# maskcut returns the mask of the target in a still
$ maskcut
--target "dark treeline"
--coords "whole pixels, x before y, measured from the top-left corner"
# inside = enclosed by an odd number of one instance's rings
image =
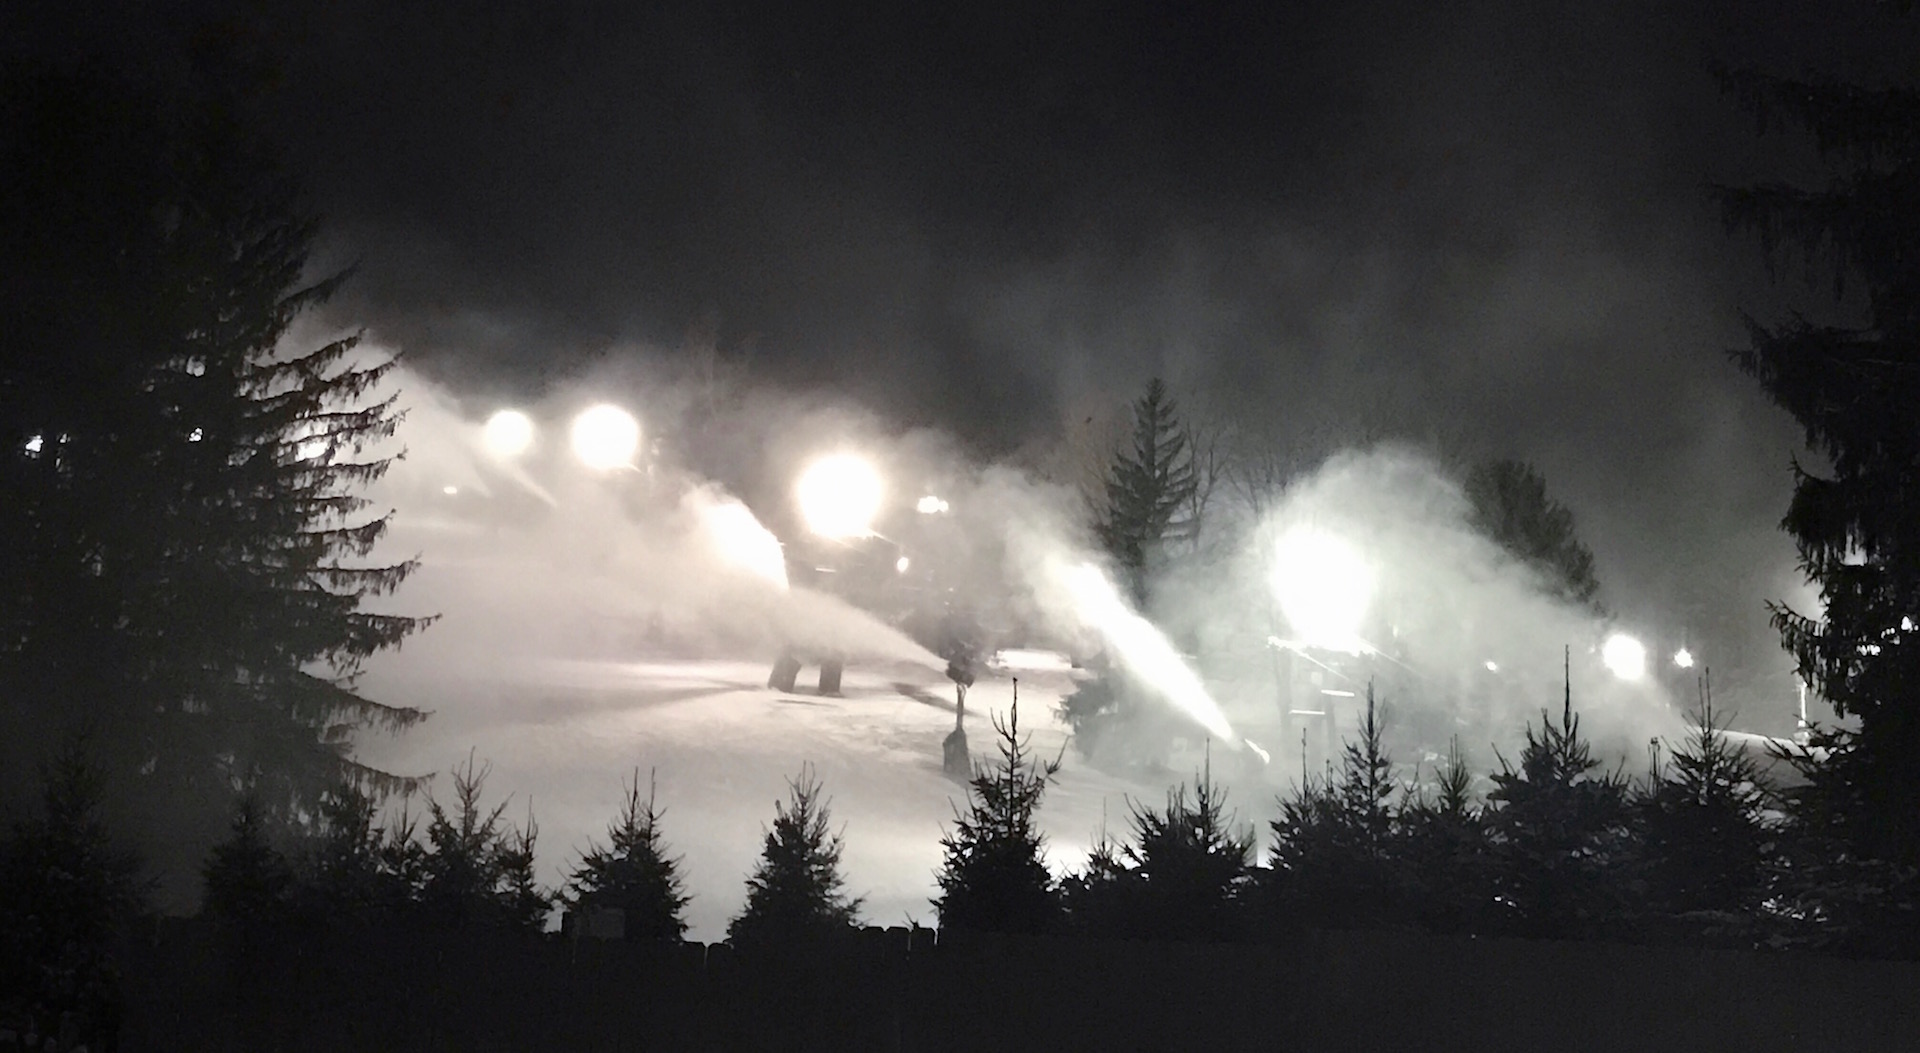
[[[942,933],[998,933],[1095,939],[1288,944],[1315,930],[1376,930],[1910,957],[1880,863],[1820,856],[1830,836],[1817,794],[1774,786],[1753,758],[1723,736],[1705,691],[1689,741],[1632,776],[1593,755],[1569,695],[1526,729],[1524,749],[1490,773],[1488,793],[1457,750],[1438,769],[1404,769],[1384,750],[1384,705],[1370,697],[1365,720],[1332,769],[1289,790],[1263,834],[1242,823],[1206,769],[1158,802],[1133,802],[1120,836],[1102,840],[1081,868],[1056,878],[1035,820],[1060,760],[1034,757],[1014,711],[995,724],[997,757],[979,762],[947,836],[933,909]],[[561,888],[543,888],[534,877],[535,821],[511,822],[508,799],[487,803],[485,766],[470,760],[454,770],[450,795],[379,818],[375,800],[347,783],[329,792],[316,813],[298,822],[271,816],[250,792],[235,797],[229,833],[205,860],[203,912],[239,980],[304,930],[338,940],[401,931],[508,935],[545,940],[553,908],[566,908],[568,936],[680,942],[688,893],[662,824],[668,814],[634,774],[604,845],[589,844]],[[98,816],[99,780],[83,755],[72,749],[46,772],[44,818],[14,827],[1,846],[9,1001],[0,1027],[110,1029],[118,1014],[113,948],[141,907],[135,858],[115,848]],[[856,933],[860,901],[845,894],[839,845],[821,783],[804,769],[776,809],[728,941],[747,954]]]
[[[680,940],[687,893],[662,829],[667,813],[632,780],[623,809],[558,890],[535,880],[536,823],[485,799],[485,766],[456,769],[450,797],[414,799],[424,781],[355,760],[356,734],[410,727],[426,714],[360,694],[359,667],[427,622],[363,609],[414,569],[367,560],[389,522],[360,496],[389,463],[372,452],[397,428],[397,404],[371,397],[392,363],[363,360],[352,336],[305,348],[283,346],[298,317],[333,294],[348,275],[307,273],[319,222],[257,119],[277,77],[272,56],[217,25],[139,73],[86,64],[0,70],[0,800],[0,1028],[104,1048],[120,1014],[117,946],[142,916],[197,905],[223,936],[237,975],[300,925],[542,933],[557,903],[587,926],[615,917],[628,939]],[[1207,770],[1159,802],[1134,802],[1123,830],[1063,879],[1048,868],[1034,819],[1055,768],[1030,754],[1011,715],[945,840],[935,911],[945,929],[1202,941],[1273,941],[1307,929],[1384,929],[1920,957],[1920,374],[1920,99],[1910,90],[1725,71],[1721,82],[1771,130],[1804,131],[1832,167],[1817,191],[1773,184],[1718,192],[1732,228],[1756,232],[1770,257],[1804,262],[1837,287],[1832,319],[1756,319],[1733,361],[1803,426],[1814,460],[1796,466],[1785,527],[1823,604],[1818,617],[1779,607],[1774,619],[1802,677],[1843,719],[1792,760],[1794,786],[1776,787],[1722,734],[1705,691],[1690,742],[1638,772],[1593,755],[1570,697],[1548,700],[1519,752],[1480,779],[1458,750],[1439,770],[1412,770],[1385,752],[1378,704],[1332,770],[1293,789],[1266,831],[1247,829]],[[803,771],[775,813],[730,936],[745,949],[848,931],[858,920],[822,787]],[[1205,492],[1194,445],[1160,387],[1150,391],[1099,528],[1136,597],[1193,534]],[[1594,601],[1591,561],[1523,464],[1483,477],[1487,503],[1534,513],[1489,519],[1579,602]],[[1081,718],[1115,708],[1093,695]]]

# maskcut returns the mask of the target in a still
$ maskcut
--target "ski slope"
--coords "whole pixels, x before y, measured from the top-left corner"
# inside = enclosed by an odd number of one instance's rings
[[[814,668],[806,669],[795,694],[766,689],[767,664],[743,660],[608,660],[476,656],[456,669],[435,661],[409,661],[406,650],[378,661],[362,684],[372,698],[434,710],[431,720],[396,738],[368,738],[358,755],[385,770],[414,774],[436,771],[435,792],[448,793],[446,772],[469,756],[490,767],[486,801],[513,794],[508,816],[524,823],[529,805],[538,824],[542,877],[555,884],[616,814],[626,777],[655,775],[667,841],[683,861],[691,939],[717,941],[744,900],[744,882],[761,849],[764,828],[802,762],[814,765],[831,799],[833,820],[846,831],[843,869],[851,893],[866,897],[861,916],[871,924],[930,923],[942,832],[966,790],[940,770],[941,742],[954,726],[953,686],[938,669],[908,661],[848,666],[840,698],[812,694]],[[1074,682],[1064,658],[1035,652],[1010,652],[969,693],[966,725],[976,759],[994,749],[989,714],[1006,714],[1018,683],[1021,723],[1037,751],[1051,757],[1067,742],[1053,710]],[[1050,790],[1039,816],[1055,871],[1080,864],[1103,819],[1117,835],[1126,829],[1127,799],[1162,802],[1167,784],[1135,782],[1090,769],[1068,750],[1058,784]],[[1249,821],[1270,802],[1242,796],[1235,798]]]

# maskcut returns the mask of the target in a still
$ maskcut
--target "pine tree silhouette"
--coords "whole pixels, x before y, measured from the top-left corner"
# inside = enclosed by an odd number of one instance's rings
[[[427,848],[417,861],[421,876],[418,901],[428,917],[442,924],[501,924],[538,929],[551,903],[532,879],[532,848],[537,832],[530,815],[527,829],[516,831],[502,821],[507,801],[486,812],[479,802],[491,765],[476,770],[471,754],[465,766],[453,769],[454,805],[451,811],[429,795]],[[395,846],[395,855],[405,861],[404,847]]]
[[[1080,869],[1067,875],[1060,883],[1059,890],[1065,925],[1068,931],[1081,936],[1112,937],[1122,934],[1138,882],[1138,876],[1128,869],[1120,848],[1109,835],[1104,815],[1087,860]]]
[[[404,908],[411,896],[407,877],[388,868],[387,831],[376,824],[378,808],[372,797],[348,782],[331,789],[321,800],[317,827],[300,862],[296,898],[301,916],[332,924],[368,922]]]
[[[1647,909],[1726,932],[1747,929],[1766,890],[1767,843],[1771,838],[1763,816],[1771,788],[1755,760],[1728,738],[1714,708],[1709,681],[1704,673],[1700,681],[1700,699],[1688,737],[1636,793],[1633,804],[1644,862],[1642,875],[1648,890]]]
[[[942,929],[1028,933],[1048,931],[1058,925],[1060,910],[1051,876],[1044,862],[1044,839],[1035,827],[1034,816],[1046,787],[1060,769],[1060,759],[1042,763],[1031,759],[1028,741],[1019,734],[1017,693],[1007,719],[993,718],[1000,758],[992,767],[977,764],[970,784],[968,809],[956,810],[955,829],[941,838],[946,857],[937,878],[942,893],[933,901]]]
[[[229,839],[215,846],[204,869],[205,887],[202,911],[225,924],[250,929],[286,918],[294,884],[292,868],[284,854],[272,843],[268,823],[258,799],[251,791],[239,796]]]
[[[744,911],[729,923],[728,941],[741,945],[836,935],[848,931],[856,922],[860,899],[845,896],[839,865],[843,845],[842,836],[831,832],[828,802],[821,797],[821,786],[810,765],[804,765],[798,778],[789,781],[789,801],[777,805],[773,827],[766,833],[762,857],[747,882],[748,896]]]
[[[1473,803],[1473,774],[1456,738],[1451,742],[1445,763],[1437,770],[1430,795],[1423,794],[1403,811],[1408,907],[1414,921],[1433,932],[1459,932],[1476,930],[1491,898],[1487,868],[1487,836],[1482,810]]]
[[[1162,380],[1154,378],[1134,405],[1134,423],[1131,447],[1117,453],[1105,480],[1105,507],[1101,509],[1095,531],[1124,576],[1126,587],[1136,607],[1146,606],[1149,574],[1162,559],[1165,543],[1188,536],[1194,525],[1186,516],[1198,485],[1188,431],[1179,419],[1178,408]]]
[[[1548,938],[1578,938],[1599,935],[1616,925],[1628,905],[1627,890],[1619,878],[1629,842],[1627,786],[1618,773],[1602,773],[1588,743],[1579,735],[1579,721],[1571,707],[1569,671],[1561,721],[1556,723],[1543,711],[1539,730],[1529,724],[1517,771],[1501,759],[1502,771],[1495,775],[1488,821],[1499,924],[1520,934]]]
[[[380,704],[354,686],[360,663],[423,627],[427,621],[364,608],[364,601],[397,588],[415,564],[368,558],[390,522],[361,495],[390,465],[381,448],[399,423],[395,399],[376,393],[394,366],[357,350],[358,335],[297,349],[282,339],[340,288],[347,274],[315,275],[309,265],[319,230],[294,176],[256,128],[204,81],[142,79],[130,71],[34,72],[11,66],[4,76],[0,166],[4,321],[0,335],[0,430],[7,448],[0,458],[0,648],[0,694],[23,703],[0,708],[0,765],[20,764],[72,718],[89,720],[116,814],[125,814],[176,905],[186,906],[195,873],[231,819],[230,773],[255,772],[260,807],[276,818],[311,810],[330,784],[347,776],[388,792],[413,783],[353,759],[352,737],[363,729],[401,730],[425,718],[421,710]]]
[[[41,816],[17,824],[0,848],[0,994],[24,1004],[42,1035],[55,1033],[62,1014],[77,1013],[89,1034],[112,1035],[119,1018],[121,968],[115,952],[127,923],[144,909],[144,888],[138,878],[138,858],[115,846],[100,815],[101,779],[81,741],[70,741],[44,768]]]
[[[1260,876],[1267,924],[1282,930],[1305,924],[1345,927],[1379,924],[1402,916],[1408,878],[1403,864],[1400,811],[1395,799],[1401,792],[1384,741],[1384,730],[1371,682],[1358,738],[1344,743],[1339,769],[1318,786],[1308,779],[1281,803],[1281,815],[1269,824],[1274,840],[1271,864]]]
[[[1132,841],[1121,848],[1121,855],[1139,880],[1129,891],[1123,925],[1129,937],[1163,939],[1225,939],[1239,934],[1242,889],[1251,875],[1252,833],[1233,831],[1234,816],[1225,809],[1226,791],[1211,780],[1210,759],[1193,786],[1191,800],[1185,783],[1169,792],[1166,809],[1159,811],[1135,804],[1131,806]]]
[[[608,829],[608,845],[604,849],[591,844],[568,881],[567,900],[577,907],[615,909],[624,912],[626,939],[682,939],[687,926],[681,914],[689,899],[678,871],[680,860],[669,855],[659,826],[663,813],[656,805],[655,784],[650,773],[649,794],[643,803],[638,794],[637,768],[627,788],[621,815]]]

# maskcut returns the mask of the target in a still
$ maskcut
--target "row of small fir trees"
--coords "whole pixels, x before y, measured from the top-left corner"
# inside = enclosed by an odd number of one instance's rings
[[[998,756],[975,766],[965,801],[944,837],[935,909],[942,930],[1186,940],[1281,939],[1303,928],[1386,928],[1560,939],[1677,940],[1732,946],[1807,946],[1890,954],[1850,902],[1868,895],[1834,879],[1813,829],[1721,727],[1705,692],[1689,739],[1637,777],[1604,765],[1582,735],[1570,694],[1528,728],[1514,763],[1502,757],[1486,794],[1457,746],[1435,770],[1403,770],[1387,752],[1381,709],[1370,694],[1364,719],[1334,767],[1285,794],[1269,827],[1264,866],[1250,825],[1239,822],[1209,772],[1171,790],[1160,807],[1130,801],[1124,838],[1101,836],[1084,865],[1060,878],[1048,867],[1036,816],[1061,760],[1034,757],[1015,708],[994,723]],[[452,923],[477,922],[538,930],[556,903],[582,912],[619,911],[628,939],[682,939],[687,895],[652,788],[642,797],[637,771],[604,846],[590,843],[562,889],[542,890],[532,881],[533,824],[516,829],[479,803],[482,780],[470,762],[455,774],[451,805],[429,799],[424,839],[406,816],[382,832],[373,825],[371,802],[347,790],[336,795],[312,848],[290,865],[273,850],[249,807],[208,866],[208,911],[216,916],[308,909],[323,915],[399,913]],[[817,775],[804,767],[776,812],[728,939],[738,945],[843,932],[858,924],[859,899],[849,896],[839,866],[842,847]]]
[[[1334,767],[1288,791],[1269,825],[1264,863],[1252,827],[1238,821],[1209,771],[1170,791],[1161,806],[1130,802],[1124,838],[1101,837],[1080,868],[1056,877],[1035,819],[1061,760],[1035,757],[1014,710],[994,722],[998,756],[975,765],[965,801],[944,837],[935,908],[941,930],[1199,941],[1283,939],[1304,929],[1394,928],[1477,935],[1698,943],[1734,947],[1806,948],[1873,956],[1913,956],[1917,943],[1899,879],[1834,852],[1816,800],[1773,786],[1753,758],[1724,734],[1705,691],[1689,739],[1636,777],[1602,763],[1581,733],[1570,695],[1528,728],[1514,763],[1502,756],[1485,795],[1457,745],[1436,769],[1397,766],[1386,747],[1382,715],[1370,692],[1364,720]],[[394,924],[543,932],[554,907],[622,913],[626,939],[682,940],[688,896],[651,784],[643,797],[636,770],[604,844],[590,843],[558,890],[535,881],[536,823],[513,824],[505,804],[482,805],[487,769],[470,759],[452,772],[452,794],[382,825],[374,799],[348,786],[328,794],[318,815],[296,825],[242,794],[229,837],[207,859],[205,914],[229,932],[274,932],[281,924]],[[48,768],[42,816],[16,825],[0,845],[0,958],[12,996],[0,1015],[112,1017],[114,929],[142,908],[137,861],[114,848],[98,816],[99,782],[76,750]],[[804,767],[776,813],[728,940],[739,946],[830,936],[858,925],[860,900],[848,894],[840,868],[842,844],[817,775]]]

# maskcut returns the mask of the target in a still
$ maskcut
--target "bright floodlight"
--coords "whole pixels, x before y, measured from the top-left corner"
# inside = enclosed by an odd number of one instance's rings
[[[602,471],[631,465],[639,444],[640,430],[637,420],[623,409],[607,404],[600,404],[587,409],[574,419],[571,431],[571,442],[574,453],[589,468]]]
[[[948,512],[950,507],[947,501],[937,496],[927,495],[919,499],[916,505],[916,512],[923,514],[939,514]]]
[[[883,487],[877,471],[869,461],[856,455],[843,453],[822,457],[808,466],[797,482],[795,494],[808,528],[822,537],[839,539],[869,536],[882,501]]]
[[[1358,653],[1366,648],[1358,636],[1376,584],[1375,571],[1351,545],[1331,534],[1314,527],[1297,527],[1287,532],[1278,543],[1271,581],[1274,593],[1300,645]]]
[[[494,413],[487,421],[483,430],[483,444],[490,454],[505,459],[519,456],[531,447],[534,436],[534,424],[526,414],[517,410],[503,409]]]
[[[1629,681],[1641,679],[1646,674],[1646,650],[1643,644],[1633,637],[1622,633],[1615,633],[1607,638],[1602,647],[1601,655],[1603,663],[1618,678]]]
[[[1684,647],[1675,652],[1672,660],[1677,667],[1684,669],[1692,668],[1695,663],[1695,659],[1691,651]]]

